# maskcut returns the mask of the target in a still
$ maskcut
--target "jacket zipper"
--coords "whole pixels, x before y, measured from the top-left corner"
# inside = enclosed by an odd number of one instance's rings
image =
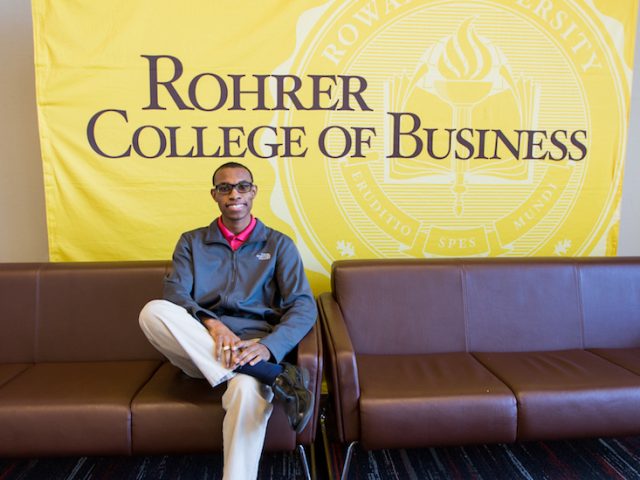
[[[231,251],[231,276],[230,280],[227,284],[224,295],[222,297],[222,304],[225,309],[230,307],[230,303],[229,297],[231,293],[235,290],[235,286],[237,279],[237,258],[236,251],[233,251],[229,246],[229,250]]]
[[[237,279],[237,256],[236,251],[232,251],[232,276],[231,280],[232,290],[233,292],[235,290],[235,286]]]

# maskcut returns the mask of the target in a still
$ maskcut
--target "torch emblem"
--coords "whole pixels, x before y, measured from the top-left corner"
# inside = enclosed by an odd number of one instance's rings
[[[454,196],[453,211],[456,216],[463,215],[464,196],[469,183],[487,183],[522,182],[530,179],[530,168],[525,162],[514,163],[511,155],[499,159],[483,158],[468,158],[458,154],[456,133],[462,129],[483,128],[481,118],[491,118],[491,127],[499,127],[501,123],[523,129],[532,128],[536,123],[536,106],[539,98],[539,88],[534,82],[523,77],[515,81],[505,57],[500,50],[478,34],[471,17],[464,20],[453,34],[444,38],[425,51],[413,75],[397,75],[388,83],[388,108],[392,111],[424,111],[424,118],[437,120],[435,124],[450,126],[445,132],[437,132],[432,135],[429,146],[435,158],[400,159],[390,162],[387,172],[389,181],[436,183],[448,183]],[[474,116],[474,112],[481,109],[484,114]]]

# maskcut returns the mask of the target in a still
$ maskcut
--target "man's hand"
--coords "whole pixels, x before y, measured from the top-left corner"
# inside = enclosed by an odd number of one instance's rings
[[[242,366],[248,363],[252,366],[262,360],[267,361],[271,358],[271,353],[268,348],[257,340],[245,340],[236,344],[239,350],[238,358],[238,365]]]
[[[229,368],[235,368],[238,366],[237,351],[239,343],[241,343],[240,338],[236,335],[226,326],[221,321],[214,319],[208,318],[203,320],[203,324],[207,329],[214,341],[215,348],[214,355],[217,360],[221,362],[224,367]]]

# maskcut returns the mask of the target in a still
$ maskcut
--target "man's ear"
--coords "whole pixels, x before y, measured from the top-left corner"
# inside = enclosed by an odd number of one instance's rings
[[[215,188],[212,188],[210,191],[210,193],[212,197],[214,200],[215,202],[216,200],[215,194],[216,192]]]
[[[254,184],[252,187],[252,193],[253,197],[251,198],[255,198],[257,194],[258,190],[258,186]]]

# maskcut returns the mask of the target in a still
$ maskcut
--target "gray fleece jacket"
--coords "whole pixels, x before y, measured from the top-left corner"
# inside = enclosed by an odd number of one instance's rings
[[[258,338],[271,352],[276,361],[280,362],[287,353],[292,350],[313,326],[317,316],[317,308],[306,278],[301,258],[292,240],[288,236],[265,226],[259,219],[247,242],[234,252],[220,231],[215,220],[209,226],[186,232],[180,237],[173,255],[173,269],[164,282],[163,298],[183,307],[197,319],[209,317],[218,319],[242,339]]]

